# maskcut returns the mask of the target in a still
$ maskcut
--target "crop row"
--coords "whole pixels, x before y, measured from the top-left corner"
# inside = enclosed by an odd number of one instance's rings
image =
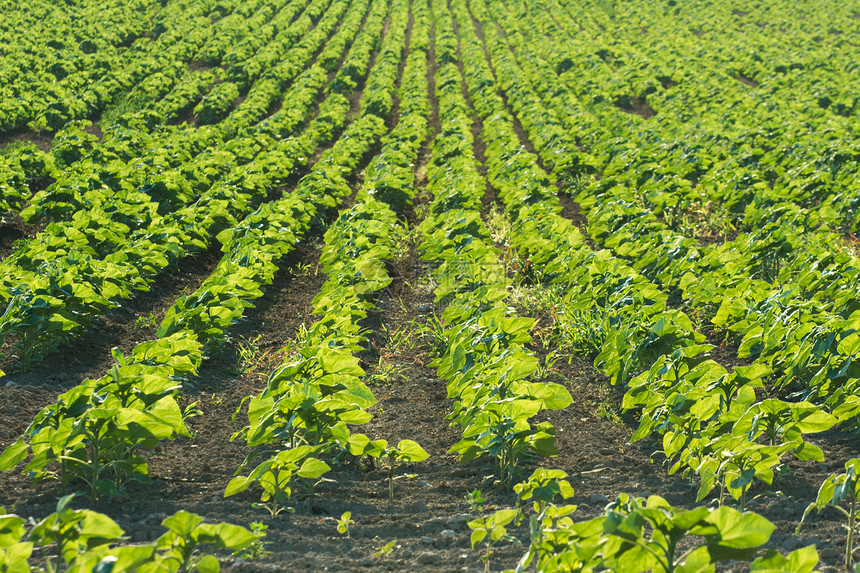
[[[125,193],[115,193],[103,183],[101,193],[87,192],[80,195],[85,204],[75,204],[76,212],[69,223],[53,223],[29,245],[3,261],[6,279],[3,297],[10,301],[0,331],[17,335],[25,368],[31,358],[83,332],[93,321],[131,295],[133,290],[146,290],[160,271],[191,252],[204,249],[214,235],[233,224],[305,162],[319,143],[332,136],[332,128],[320,123],[310,138],[289,138],[313,111],[317,95],[326,82],[326,71],[315,64],[305,71],[286,95],[294,105],[284,108],[244,135],[227,141],[222,148],[205,152],[210,168],[201,172],[196,190],[186,180],[176,178],[189,188],[185,194],[162,186],[172,203],[158,202],[138,189],[126,189]],[[365,4],[358,2],[348,23],[356,33]],[[377,21],[383,21],[385,2],[377,2]],[[332,50],[344,50],[347,46],[332,42]],[[327,23],[332,29],[337,19],[337,12]],[[306,53],[293,65],[297,66],[307,58]],[[98,165],[91,161],[88,168],[96,169]]]
[[[781,453],[790,451],[802,459],[821,458],[821,451],[802,439],[803,434],[821,431],[835,425],[836,419],[807,403],[792,403],[776,400],[757,402],[754,389],[769,372],[758,366],[737,368],[730,374],[706,355],[713,346],[701,344],[705,338],[694,330],[692,321],[680,311],[666,309],[667,296],[624,263],[605,252],[593,253],[568,221],[555,214],[561,209],[544,172],[537,164],[537,158],[518,148],[512,117],[506,110],[505,101],[492,90],[495,81],[487,60],[500,64],[492,51],[485,55],[473,27],[461,25],[461,43],[472,101],[483,119],[490,180],[499,189],[515,224],[514,241],[541,267],[545,265],[546,275],[567,290],[556,318],[557,326],[596,354],[595,362],[614,382],[626,385],[625,408],[643,407],[641,424],[634,440],[656,431],[664,436],[664,451],[678,469],[697,471],[702,475],[701,498],[716,487],[742,498],[753,477],[770,483]],[[515,102],[522,92],[505,89],[511,80],[501,65],[494,67],[508,101]],[[453,2],[459,22],[471,22],[468,10],[459,2]],[[534,203],[523,211],[513,199],[522,198]],[[766,434],[770,443],[757,445],[753,440]],[[537,123],[520,112],[524,127]],[[750,467],[756,471],[743,480],[739,479]],[[545,243],[525,238],[538,235]],[[516,101],[513,109],[526,109]]]
[[[457,42],[450,18],[440,2],[434,2],[436,61],[436,89],[441,127],[432,145],[431,160],[427,167],[428,190],[433,196],[428,215],[419,228],[423,234],[422,257],[433,264],[437,285],[435,292],[436,302],[447,305],[441,316],[443,327],[436,335],[439,357],[433,363],[438,369],[439,376],[447,381],[448,395],[454,402],[449,417],[462,428],[463,438],[451,448],[463,463],[485,455],[493,460],[499,481],[511,485],[518,464],[533,454],[544,456],[555,455],[554,429],[549,422],[531,423],[530,419],[543,409],[564,409],[573,399],[561,385],[536,383],[529,380],[539,362],[524,346],[532,340],[529,331],[534,326],[534,319],[517,317],[507,305],[509,282],[500,265],[499,252],[489,240],[489,233],[481,217],[481,202],[486,186],[475,159],[468,106],[462,91],[462,79],[458,66]]]
[[[301,180],[295,191],[275,203],[268,203],[218,235],[226,254],[214,272],[195,293],[179,299],[167,313],[157,333],[160,339],[137,346],[127,358],[115,353],[117,365],[110,374],[98,380],[88,380],[59,397],[57,404],[42,410],[20,440],[4,453],[2,466],[10,470],[32,450],[33,456],[26,468],[37,479],[56,476],[63,482],[80,477],[89,484],[92,497],[117,491],[129,479],[146,476],[146,465],[138,451],[153,449],[159,440],[186,433],[184,418],[194,412],[193,407],[182,415],[174,398],[181,385],[175,380],[194,374],[204,358],[223,344],[225,330],[238,320],[278,270],[278,262],[338,198],[349,191],[340,170],[353,168],[378,135],[383,120],[369,114],[353,125],[322,158],[313,172]],[[300,137],[283,140],[277,168],[282,170],[257,175],[258,185],[270,187],[283,178],[318,147],[332,140],[347,120],[350,104],[344,96],[333,93],[322,105],[319,114]]]

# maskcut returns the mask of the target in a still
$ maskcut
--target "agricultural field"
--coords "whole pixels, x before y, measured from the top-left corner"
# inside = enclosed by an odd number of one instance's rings
[[[408,571],[860,572],[855,530],[860,514],[860,2],[709,0],[0,0],[0,508],[0,570],[17,572]]]

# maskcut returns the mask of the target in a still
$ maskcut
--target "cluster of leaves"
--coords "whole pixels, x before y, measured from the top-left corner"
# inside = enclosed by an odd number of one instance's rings
[[[17,515],[7,514],[0,516],[0,566],[6,571],[31,571],[28,561],[34,550],[54,546],[55,557],[47,557],[48,571],[79,573],[95,571],[154,573],[217,573],[221,568],[215,555],[201,553],[203,547],[241,551],[258,541],[258,536],[242,527],[226,523],[206,524],[200,516],[183,511],[166,518],[161,523],[168,530],[152,543],[135,545],[115,545],[126,540],[123,529],[108,516],[91,510],[76,510],[71,508],[72,494],[59,499],[56,511],[32,526],[28,534],[25,520]]]
[[[86,1],[65,9],[51,3],[38,1],[25,5],[10,3],[4,7],[5,21],[2,32],[2,42],[17,57],[5,59],[3,70],[4,80],[0,96],[0,133],[25,126],[32,131],[47,129],[55,131],[71,120],[85,118],[104,108],[115,97],[145,76],[150,66],[159,60],[159,49],[170,50],[157,42],[149,42],[149,21],[162,8],[156,0],[138,0],[132,3]],[[178,25],[182,26],[189,14],[180,9],[172,9]]]
[[[38,149],[34,144],[30,143],[5,149],[0,154],[0,215],[10,212],[17,212],[37,188],[59,176],[52,156]]]

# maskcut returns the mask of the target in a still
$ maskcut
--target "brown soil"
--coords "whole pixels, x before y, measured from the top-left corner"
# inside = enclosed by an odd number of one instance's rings
[[[4,133],[0,133],[0,150],[13,142],[33,143],[43,152],[50,151],[53,140],[53,134],[49,132],[33,132],[24,127],[21,127]]]
[[[760,83],[742,74],[733,74],[731,77],[742,83],[746,85],[754,88],[759,87]]]
[[[0,260],[4,259],[11,254],[17,241],[24,241],[32,239],[43,230],[43,226],[27,224],[18,214],[8,214],[0,218]]]
[[[638,115],[646,119],[650,118],[656,115],[656,111],[647,103],[645,97],[635,96],[622,96],[615,100],[613,103],[618,109],[626,113]]]

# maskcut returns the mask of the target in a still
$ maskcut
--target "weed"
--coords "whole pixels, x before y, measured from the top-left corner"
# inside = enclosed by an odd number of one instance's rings
[[[430,347],[431,353],[435,356],[440,356],[444,354],[448,346],[445,334],[445,325],[441,318],[434,313],[433,315],[428,317],[425,324],[418,330],[419,334],[425,342]]]
[[[300,276],[312,274],[317,274],[318,267],[314,264],[307,262],[309,263],[298,263],[293,267],[292,272],[294,276]],[[312,268],[315,269],[313,273],[310,272]]]
[[[272,552],[267,549],[268,542],[263,541],[269,526],[259,521],[254,521],[250,523],[250,529],[258,538],[242,551],[234,553],[235,556],[244,559],[262,559],[268,557]]]
[[[266,369],[266,360],[271,353],[271,349],[263,351],[260,345],[261,334],[253,338],[248,338],[242,337],[237,347],[237,351],[239,355],[239,368],[242,373],[246,375],[250,374],[261,368]]]
[[[136,327],[142,329],[153,328],[157,328],[158,324],[157,318],[154,312],[151,312],[147,315],[142,315],[138,316],[135,322]]]
[[[618,408],[618,404],[606,401],[601,403],[596,413],[598,417],[606,420],[616,425],[622,425],[622,420],[619,414]]]
[[[385,386],[394,383],[402,374],[406,370],[405,366],[400,366],[384,362],[384,357],[380,355],[377,365],[373,368],[372,372],[367,375],[367,384]]]
[[[487,500],[483,496],[482,492],[478,489],[475,489],[465,495],[464,498],[468,504],[470,509],[470,513],[479,515],[483,512],[484,504]]]
[[[493,205],[489,214],[487,221],[487,226],[495,243],[501,245],[506,246],[510,245],[509,238],[512,232],[512,228],[510,220],[504,211],[497,205]]]

